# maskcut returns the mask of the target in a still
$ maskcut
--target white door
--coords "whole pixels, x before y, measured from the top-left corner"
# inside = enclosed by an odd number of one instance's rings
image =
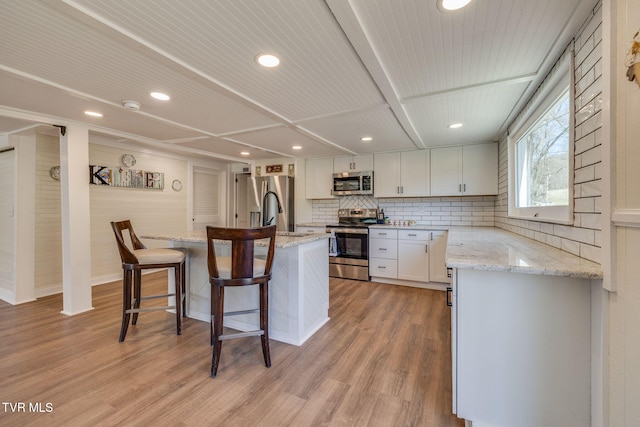
[[[204,229],[206,225],[222,226],[226,226],[226,219],[224,213],[226,210],[225,172],[218,170],[194,167],[193,172],[193,230],[197,230]]]

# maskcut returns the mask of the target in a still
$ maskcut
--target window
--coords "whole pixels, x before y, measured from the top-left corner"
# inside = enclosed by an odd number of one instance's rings
[[[549,80],[556,83],[553,87],[537,94],[537,108],[533,108],[533,113],[529,114],[513,137],[509,136],[509,216],[549,222],[568,224],[572,222],[573,208],[573,173],[572,108],[568,66],[558,68]]]

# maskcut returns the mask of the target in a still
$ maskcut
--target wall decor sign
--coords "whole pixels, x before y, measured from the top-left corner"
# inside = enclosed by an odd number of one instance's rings
[[[266,168],[266,173],[282,173],[283,169],[283,165],[281,164],[277,165],[267,165]]]
[[[630,49],[627,53],[625,61],[625,67],[627,67],[626,75],[629,81],[634,81],[634,79],[640,88],[640,31],[635,33],[635,34],[632,40]]]
[[[103,185],[115,187],[138,188],[160,190],[164,189],[164,173],[132,169],[125,169],[121,167],[115,168],[111,168],[107,166],[89,165],[90,184],[97,185]]]

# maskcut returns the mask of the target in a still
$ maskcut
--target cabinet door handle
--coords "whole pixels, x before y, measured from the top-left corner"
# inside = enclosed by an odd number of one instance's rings
[[[459,192],[462,192],[462,184],[459,184]]]
[[[425,247],[425,252],[428,252],[428,244],[426,244]]]
[[[398,185],[397,190],[397,194],[400,194],[400,188]]]
[[[446,303],[449,307],[453,306],[452,292],[452,288],[448,286],[446,291],[447,293],[447,299]]]
[[[403,186],[400,186],[400,193],[403,194]]]
[[[409,233],[408,236],[412,237],[416,237],[418,235],[414,233]]]
[[[386,236],[387,234],[388,233],[381,232],[377,234],[381,236]]]
[[[463,192],[466,192],[466,184],[463,184]]]
[[[388,249],[386,248],[379,248],[380,251],[385,251]]]
[[[378,269],[386,269],[386,266],[378,266]]]
[[[430,240],[433,240],[433,232],[430,232]]]

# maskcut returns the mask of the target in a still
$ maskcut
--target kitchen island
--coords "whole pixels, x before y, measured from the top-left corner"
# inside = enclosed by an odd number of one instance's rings
[[[272,269],[272,278],[269,285],[269,334],[271,339],[295,345],[301,345],[329,320],[328,235],[317,234],[277,232],[274,262]],[[206,232],[202,230],[184,233],[143,235],[143,239],[167,240],[170,247],[188,247],[187,288],[187,317],[210,322],[210,286],[207,265],[207,245]],[[246,310],[256,308],[258,303],[258,286],[230,288],[225,288],[225,311]],[[224,326],[242,331],[255,330],[258,324],[258,314],[248,314],[224,319]],[[215,241],[215,250],[218,255],[230,255],[230,242]],[[256,256],[266,255],[267,246],[258,241],[256,251]],[[176,285],[170,279],[169,285],[172,289]]]
[[[598,390],[604,357],[597,349],[603,333],[599,330],[602,299],[602,271],[600,265],[549,246],[506,231],[494,228],[464,228],[452,227],[449,231],[446,262],[452,273],[452,340],[453,412],[477,426],[572,426],[579,427],[591,425],[592,412],[597,413],[603,390]]]

